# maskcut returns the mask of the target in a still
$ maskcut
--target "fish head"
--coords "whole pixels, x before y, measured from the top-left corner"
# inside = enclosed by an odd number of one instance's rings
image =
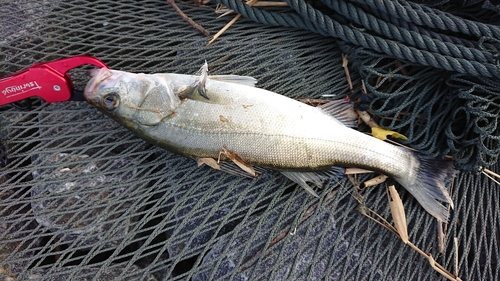
[[[84,94],[86,100],[93,105],[106,114],[112,117],[117,117],[130,119],[136,111],[128,105],[137,106],[143,98],[139,88],[136,82],[126,73],[119,71],[103,68],[101,69],[91,69],[87,74],[92,77],[85,87]]]
[[[109,116],[118,121],[127,127],[141,125],[146,125],[151,126],[159,123],[162,119],[171,114],[180,101],[178,97],[174,95],[167,82],[160,79],[156,75],[138,74],[102,68],[88,71],[88,75],[92,77],[87,84],[84,91],[84,95],[87,101]]]

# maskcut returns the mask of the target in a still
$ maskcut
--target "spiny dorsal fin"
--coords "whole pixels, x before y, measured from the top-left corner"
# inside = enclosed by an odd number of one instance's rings
[[[205,62],[202,66],[198,72],[199,78],[198,77],[198,82],[196,86],[196,88],[194,92],[196,92],[200,95],[206,99],[210,99],[209,98],[206,94],[206,87],[205,89],[207,78],[208,80],[208,65],[206,59]]]
[[[244,85],[254,87],[258,80],[250,76],[230,75],[214,75],[208,76],[208,65],[206,59],[205,62],[197,73],[200,77],[198,80],[198,85],[197,85],[199,93],[203,96],[206,93],[205,86],[207,79],[213,80],[215,81],[231,83]]]
[[[199,76],[194,84],[189,86],[185,86],[178,94],[180,98],[185,98],[204,102],[215,103],[219,103],[219,101],[213,102],[206,88],[206,84],[207,80],[210,80],[222,82],[237,84],[254,87],[257,82],[255,78],[249,76],[229,75],[220,75],[208,76],[208,65],[206,61],[205,62],[197,73]]]
[[[325,104],[318,107],[324,112],[329,115],[333,117],[345,126],[353,128],[357,126],[355,121],[358,119],[358,115],[355,111],[351,102],[343,99],[339,100],[331,101]]]

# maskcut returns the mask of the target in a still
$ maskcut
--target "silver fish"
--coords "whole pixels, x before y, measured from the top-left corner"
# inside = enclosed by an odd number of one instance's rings
[[[86,100],[146,141],[170,151],[197,159],[214,159],[231,160],[251,174],[252,166],[261,166],[279,171],[315,195],[308,183],[320,183],[333,167],[358,167],[380,172],[395,179],[414,196],[426,211],[442,221],[448,221],[449,212],[440,202],[453,204],[445,185],[453,176],[455,172],[451,161],[436,159],[414,153],[404,148],[395,146],[362,133],[349,127],[353,125],[352,106],[345,102],[333,102],[322,109],[310,106],[270,91],[254,87],[256,80],[251,77],[231,75],[208,76],[206,63],[198,75],[166,74],[136,74],[106,69],[95,69],[89,73],[92,77],[84,91]]]

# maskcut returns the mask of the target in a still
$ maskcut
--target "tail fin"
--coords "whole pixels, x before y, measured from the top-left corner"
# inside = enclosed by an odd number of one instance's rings
[[[415,155],[419,163],[413,166],[414,172],[416,172],[416,177],[408,178],[403,178],[395,179],[413,195],[425,210],[433,216],[442,221],[447,223],[449,216],[449,212],[447,208],[440,203],[442,202],[449,203],[453,209],[453,203],[445,185],[450,182],[456,173],[451,160],[445,159],[438,159],[416,153]]]

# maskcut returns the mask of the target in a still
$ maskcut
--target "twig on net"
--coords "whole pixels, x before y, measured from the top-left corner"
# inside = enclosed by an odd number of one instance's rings
[[[350,75],[348,67],[348,63],[347,54],[342,53],[341,58],[342,56],[342,66],[344,69],[346,75],[346,79],[349,86],[349,89],[352,93],[353,91],[353,86]]]
[[[210,41],[205,45],[208,46],[212,43],[230,27],[241,17],[241,14],[238,14],[227,24],[218,32],[214,35]],[[252,6],[259,0],[251,0],[245,3],[248,4],[246,5]]]
[[[210,36],[210,32],[203,28],[203,27],[196,23],[189,17],[176,5],[175,0],[167,0],[168,2],[176,11],[181,17],[181,18],[192,26],[201,33],[206,36]]]

